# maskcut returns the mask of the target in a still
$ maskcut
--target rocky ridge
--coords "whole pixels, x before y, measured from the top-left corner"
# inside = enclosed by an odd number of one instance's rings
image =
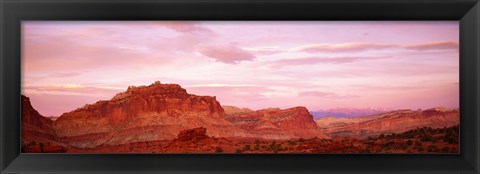
[[[459,114],[458,109],[453,109],[451,110],[441,107],[422,110],[401,110],[393,111],[381,114],[360,117],[348,118],[337,118],[329,116],[321,118],[316,120],[317,125],[325,131],[329,136],[347,136],[363,138],[370,136],[376,136],[382,134],[398,133],[417,128],[422,127],[442,128],[452,126],[459,124]]]

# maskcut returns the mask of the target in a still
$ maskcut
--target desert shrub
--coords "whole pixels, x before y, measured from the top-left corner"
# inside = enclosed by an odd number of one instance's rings
[[[413,145],[413,141],[411,140],[407,140],[406,144],[409,146]]]
[[[404,150],[405,150],[409,147],[408,143],[399,143],[400,148]]]
[[[215,152],[218,153],[222,153],[223,151],[223,150],[219,145],[217,148],[216,146]]]
[[[374,145],[374,142],[372,141],[367,141],[363,143],[370,146],[372,146]]]
[[[274,142],[273,140],[269,146],[271,148],[274,146],[276,146],[276,141],[274,139]]]
[[[381,146],[386,147],[388,147],[393,145],[394,143],[395,142],[389,141],[385,143]]]
[[[251,149],[251,146],[248,144],[246,144],[245,146],[244,144],[243,151],[247,151]]]
[[[358,152],[360,153],[371,153],[371,151],[367,148],[365,149],[363,149]]]
[[[422,137],[421,140],[423,142],[429,142],[433,140],[428,136],[427,137],[426,135]]]
[[[451,144],[458,144],[458,136],[448,134],[443,137],[443,141],[448,143]]]
[[[275,153],[278,153],[279,149],[280,148],[274,148],[271,150]]]
[[[430,152],[437,152],[438,151],[438,147],[435,145],[430,145],[427,147],[427,151]]]
[[[281,145],[280,144],[276,144],[276,145],[272,147],[272,151],[279,151],[281,149]]]
[[[255,144],[258,145],[260,144],[260,142],[257,138],[257,140],[255,140]]]
[[[415,146],[422,146],[422,143],[418,141],[416,141],[415,144]]]
[[[40,151],[43,152],[44,152],[44,144],[42,143],[38,144],[40,145]]]

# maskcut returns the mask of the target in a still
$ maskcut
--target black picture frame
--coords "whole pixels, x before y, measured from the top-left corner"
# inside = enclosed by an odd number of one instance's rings
[[[172,173],[425,173],[479,174],[480,168],[479,117],[480,63],[479,46],[480,38],[480,4],[478,0],[241,0],[117,0],[0,0],[0,53],[0,169],[1,173]],[[26,20],[239,20],[403,20],[460,20],[460,128],[461,135],[460,154],[436,154],[432,155],[420,154],[374,154],[370,155],[348,154],[302,155],[244,155],[240,154],[220,155],[169,154],[165,155],[141,154],[20,154],[20,86],[21,82],[20,61],[21,53],[20,30],[20,22]]]

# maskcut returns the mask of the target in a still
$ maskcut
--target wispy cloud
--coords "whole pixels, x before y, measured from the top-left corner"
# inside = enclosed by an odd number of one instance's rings
[[[375,50],[391,48],[397,47],[399,46],[395,44],[373,43],[340,43],[336,44],[326,43],[320,43],[318,44],[303,45],[301,46],[295,47],[290,49],[290,51],[295,51],[313,53],[318,53],[325,52],[323,53],[343,52],[341,53],[350,52],[357,52],[369,50]]]
[[[200,46],[198,47],[198,51],[203,55],[214,59],[217,61],[225,63],[234,64],[238,63],[241,61],[248,60],[252,60],[256,57],[255,56],[249,52],[240,48],[233,44],[230,44],[226,45],[206,45]]]
[[[211,32],[213,31],[208,28],[203,26],[196,22],[177,22],[173,21],[171,22],[162,22],[161,25],[173,30],[178,31],[176,32],[187,33],[206,32],[212,33]]]
[[[447,88],[445,84],[420,84],[432,92],[414,88],[416,82],[428,79],[458,82],[458,21],[435,21],[387,22],[383,21],[359,22],[347,21],[333,22],[254,22],[140,21],[86,21],[82,22],[60,21],[22,22],[22,86],[26,95],[34,96],[32,102],[45,103],[39,110],[46,109],[58,113],[100,99],[107,99],[131,85],[149,84],[156,80],[179,84],[195,95],[216,95],[220,103],[259,109],[263,107],[285,107],[303,105],[313,109],[343,106],[355,107],[382,106],[391,101],[387,107],[427,107],[445,104],[455,105],[453,98],[458,97],[458,91],[454,84]]]
[[[436,50],[456,50],[459,48],[459,44],[457,42],[449,41],[444,41],[442,42],[431,42],[418,44],[405,46],[406,49],[417,50],[417,51]]]
[[[266,55],[270,55],[277,54],[285,52],[285,50],[282,50],[280,47],[276,46],[266,46],[262,47],[254,47],[242,48],[242,49],[250,52],[255,55],[259,55],[263,56]]]
[[[304,58],[284,59],[282,59],[271,62],[271,65],[276,66],[285,66],[306,65],[310,65],[320,63],[326,63],[337,64],[350,63],[358,61],[364,61],[373,60],[384,59],[388,57],[306,57]]]
[[[73,77],[81,74],[82,73],[74,72],[55,72],[50,74],[47,76],[52,77],[58,77],[62,78],[67,77]]]
[[[339,95],[335,93],[331,92],[313,91],[305,91],[298,93],[298,96],[301,97],[314,97],[329,98],[333,98],[331,99],[338,98],[351,98],[360,97],[357,95]]]
[[[85,86],[77,84],[61,84],[59,85],[52,85],[34,86],[30,86],[22,87],[23,92],[28,95],[29,94],[37,94],[60,95],[80,95],[87,96],[104,95],[108,96],[122,91],[126,89],[121,88],[105,86]]]
[[[451,41],[439,41],[437,42],[429,42],[416,44],[404,45],[395,44],[377,43],[339,43],[335,44],[325,43],[303,45],[289,49],[289,51],[299,52],[316,53],[349,53],[366,51],[371,50],[379,50],[395,48],[403,48],[407,49],[420,51],[431,50],[453,50],[458,49],[458,43]]]
[[[221,85],[195,86],[190,87],[186,87],[187,91],[191,93],[199,95],[203,95],[216,96],[218,101],[219,101],[223,104],[245,106],[245,101],[249,101],[249,105],[264,101],[268,99],[263,93],[269,92],[274,90],[267,87],[257,86],[252,86],[230,85],[226,85],[228,86]]]

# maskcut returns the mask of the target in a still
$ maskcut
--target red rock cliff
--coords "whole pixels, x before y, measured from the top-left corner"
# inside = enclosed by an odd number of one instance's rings
[[[317,124],[328,134],[332,136],[347,136],[363,138],[370,136],[375,136],[383,134],[399,133],[421,127],[425,127],[440,128],[452,126],[459,124],[459,113],[457,109],[449,110],[445,108],[432,108],[432,109],[412,111],[414,110],[399,110],[368,116],[349,118],[342,118],[326,117],[316,120]]]
[[[272,108],[260,110],[253,112],[246,112],[228,115],[227,119],[239,127],[251,133],[267,139],[279,139],[302,138],[309,138],[313,137],[326,138],[327,136],[322,132],[313,119],[313,117],[305,107],[293,107],[295,108],[284,109]]]
[[[33,108],[28,97],[21,95],[21,109],[22,107],[21,114],[21,134],[23,142],[30,142],[28,141],[37,142],[47,142],[55,140],[56,138],[52,125],[52,121],[49,119],[39,114],[38,111]]]
[[[117,144],[144,141],[148,141],[168,139],[173,139],[182,130],[203,126],[209,129],[210,136],[236,136],[243,133],[240,129],[233,127],[233,125],[225,119],[224,111],[215,97],[207,96],[198,96],[186,93],[186,90],[175,84],[162,84],[158,81],[148,86],[129,87],[126,92],[120,93],[115,96],[110,100],[106,101],[100,101],[95,103],[64,114],[55,121],[54,126],[56,132],[58,136],[71,145],[79,147],[87,147],[96,146],[102,144]]]

